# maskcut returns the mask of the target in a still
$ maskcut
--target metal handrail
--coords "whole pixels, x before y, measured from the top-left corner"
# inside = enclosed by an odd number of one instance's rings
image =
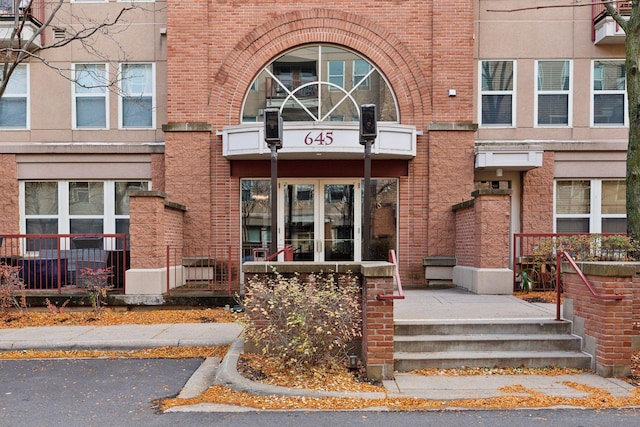
[[[280,255],[278,254],[284,253],[285,257],[285,261],[293,261],[293,246],[291,245],[285,245],[284,247],[275,253],[265,258],[264,261],[271,261],[275,259]]]
[[[403,299],[405,298],[399,272],[399,268],[396,255],[395,250],[391,249],[389,252],[389,262],[394,265],[394,278],[397,285],[398,290],[398,294],[386,295],[379,294],[377,297],[378,300],[390,300]]]
[[[556,320],[561,320],[560,311],[560,302],[561,288],[560,284],[561,264],[562,258],[565,258],[576,272],[583,283],[586,285],[590,292],[595,298],[603,300],[620,300],[624,299],[624,295],[620,295],[616,294],[612,295],[602,295],[597,292],[589,280],[580,269],[569,253],[566,251],[557,252],[556,259],[556,288],[557,292],[556,311]]]

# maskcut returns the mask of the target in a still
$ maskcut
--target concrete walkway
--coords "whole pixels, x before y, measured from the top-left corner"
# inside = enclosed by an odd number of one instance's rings
[[[326,395],[381,398],[384,394],[319,393],[314,391],[277,387],[254,383],[240,376],[236,370],[237,357],[242,353],[241,326],[237,324],[198,323],[192,324],[94,326],[70,326],[36,327],[17,329],[0,329],[0,351],[32,349],[50,350],[55,349],[130,349],[169,346],[214,345],[233,344],[225,360],[207,359],[183,389],[181,396],[188,397],[197,395],[215,382],[259,394],[305,395],[310,396]],[[496,397],[506,395],[498,389],[505,386],[518,384],[532,390],[552,396],[567,397],[583,397],[587,394],[562,384],[568,381],[603,389],[618,397],[631,397],[634,387],[621,380],[603,378],[591,373],[559,377],[520,375],[514,376],[442,377],[428,377],[405,373],[398,373],[393,380],[383,381],[389,397],[414,397],[441,400]],[[475,295],[458,289],[428,290],[411,289],[405,292],[406,300],[396,301],[395,320],[404,321],[463,319],[535,319],[555,318],[555,304],[530,304],[512,296],[497,296]],[[175,410],[195,410],[236,411],[242,408],[213,405],[201,405],[193,408],[183,408]]]
[[[421,289],[408,289],[404,291],[405,300],[396,300],[394,306],[394,317],[396,321],[421,320],[438,321],[458,320],[525,319],[556,319],[556,305],[545,303],[530,303],[510,295],[476,295],[459,288],[429,290]]]

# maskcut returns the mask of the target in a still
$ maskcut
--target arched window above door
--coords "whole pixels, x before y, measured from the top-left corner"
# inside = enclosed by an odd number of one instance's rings
[[[399,123],[398,107],[394,94],[386,80],[373,64],[355,53],[340,47],[325,45],[312,45],[295,49],[283,54],[265,67],[254,80],[246,94],[242,112],[241,123],[263,122],[263,112],[265,108],[280,108],[283,120],[291,122],[359,122],[359,106],[363,104],[376,104],[380,122]]]

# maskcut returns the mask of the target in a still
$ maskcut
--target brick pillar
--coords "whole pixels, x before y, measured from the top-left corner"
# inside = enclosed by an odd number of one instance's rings
[[[472,195],[475,199],[475,234],[474,238],[475,246],[475,266],[479,268],[509,268],[509,240],[511,201],[511,190],[487,189],[474,191]]]
[[[0,233],[9,234],[18,234],[20,221],[19,206],[18,202],[19,186],[17,176],[17,170],[16,155],[12,154],[0,154],[0,192],[3,196],[0,200],[0,212],[3,212],[0,216]]]
[[[564,290],[564,311],[563,316],[573,322],[574,333],[583,337],[583,350],[593,356],[592,368],[600,375],[606,377],[627,377],[631,372],[632,339],[634,335],[633,319],[634,309],[634,281],[637,283],[636,272],[640,267],[640,263],[629,263],[621,264],[601,262],[578,263],[579,268],[583,271],[598,294],[603,295],[624,295],[622,300],[602,300],[592,295],[588,288],[568,264],[562,266]]]
[[[374,379],[388,379],[393,378],[394,368],[394,299],[379,300],[377,295],[392,295],[394,291],[393,274],[393,265],[386,263],[366,263],[361,266],[361,271],[363,279],[363,312],[362,351],[363,362],[366,367],[368,377]]]

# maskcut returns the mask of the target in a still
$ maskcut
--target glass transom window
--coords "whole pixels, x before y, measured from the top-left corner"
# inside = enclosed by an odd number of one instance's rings
[[[385,79],[373,65],[360,56],[350,51],[335,46],[315,45],[296,49],[283,54],[263,69],[252,83],[246,94],[242,115],[242,123],[262,121],[264,108],[280,108],[284,121],[342,121],[346,122],[359,121],[359,106],[363,104],[377,104],[378,121],[398,122],[398,109],[393,93]]]

